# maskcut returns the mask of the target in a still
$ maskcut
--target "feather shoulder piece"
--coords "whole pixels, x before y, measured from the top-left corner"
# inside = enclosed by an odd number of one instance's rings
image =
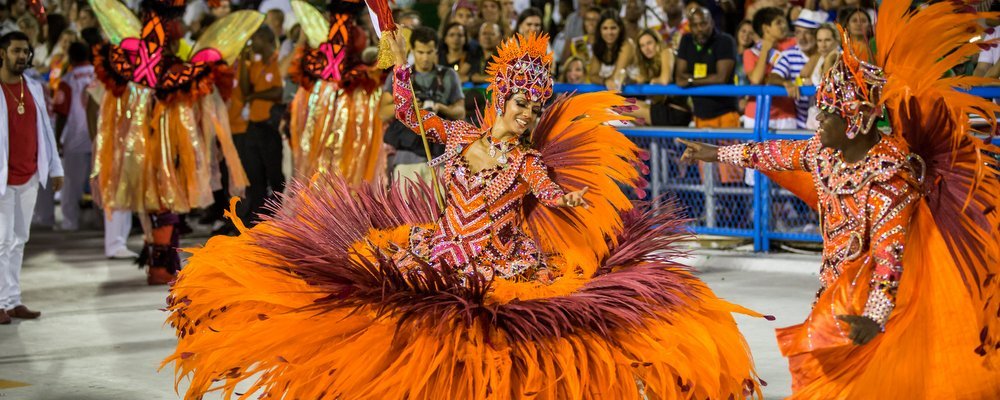
[[[630,119],[612,111],[626,105],[626,99],[607,91],[558,98],[541,119],[532,136],[533,147],[538,149],[555,182],[567,192],[590,188],[584,197],[590,207],[554,208],[541,206],[531,200],[525,209],[525,222],[529,231],[545,252],[582,255],[588,258],[591,253],[596,261],[608,255],[608,247],[622,228],[621,212],[633,208],[621,186],[631,187],[643,198],[646,183],[641,174],[649,172],[641,160],[648,155],[608,123]]]
[[[887,81],[883,89],[881,101],[888,111],[895,134],[901,134],[909,146],[918,171],[922,171],[923,190],[932,214],[973,298],[978,299],[982,325],[980,354],[986,356],[989,363],[997,365],[997,348],[1000,344],[1000,304],[997,275],[1000,270],[1000,219],[997,208],[1000,203],[997,154],[1000,150],[989,142],[996,133],[999,106],[989,100],[958,90],[976,85],[992,85],[998,83],[995,79],[946,75],[951,67],[985,48],[997,46],[994,42],[979,40],[989,32],[979,22],[984,18],[998,18],[997,13],[976,13],[976,1],[945,1],[913,9],[909,0],[885,0],[879,10],[880,23],[876,28],[876,63],[884,69]],[[984,119],[989,129],[976,129],[971,122],[974,116]]]

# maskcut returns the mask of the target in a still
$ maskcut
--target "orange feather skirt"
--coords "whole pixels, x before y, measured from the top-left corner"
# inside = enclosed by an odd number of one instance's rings
[[[975,351],[980,345],[981,326],[977,317],[980,312],[971,296],[925,201],[920,201],[911,221],[903,262],[906,269],[900,281],[896,306],[882,333],[866,345],[855,346],[848,337],[849,325],[836,319],[837,315],[861,315],[868,297],[868,283],[857,285],[852,277],[870,277],[875,263],[860,258],[845,266],[840,278],[820,295],[805,323],[777,330],[780,351],[788,358],[793,380],[793,399],[1000,399],[1000,370],[989,367],[986,359]]]
[[[684,237],[683,224],[672,205],[654,212],[644,205],[623,213],[624,229],[597,268],[556,261],[547,266],[561,276],[549,285],[528,281],[458,279],[454,273],[428,268],[415,273],[402,272],[391,262],[392,243],[405,243],[411,226],[431,224],[439,211],[429,187],[389,188],[349,185],[340,178],[322,175],[308,186],[295,189],[273,218],[235,237],[214,237],[202,248],[189,250],[192,256],[171,289],[168,320],[179,338],[177,349],[163,364],[173,364],[178,385],[187,378],[189,399],[217,390],[227,398],[376,399],[718,399],[760,397],[762,381],[757,377],[747,345],[731,314],[763,315],[720,299],[688,269],[672,260],[683,255],[674,243]],[[568,254],[549,259],[574,259]]]

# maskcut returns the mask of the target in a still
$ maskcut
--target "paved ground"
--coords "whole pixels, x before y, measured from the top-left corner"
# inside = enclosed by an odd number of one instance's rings
[[[98,231],[73,233],[35,232],[28,246],[22,280],[25,304],[44,312],[42,319],[34,321],[15,321],[13,325],[0,326],[0,399],[95,400],[177,399],[171,370],[157,371],[160,361],[170,353],[175,343],[171,330],[163,325],[166,288],[145,286],[144,273],[126,261],[105,260],[101,250],[102,240]],[[711,257],[700,257],[697,266],[727,265],[726,269],[708,268],[701,276],[722,297],[777,317],[775,322],[745,318],[738,319],[754,353],[760,375],[770,384],[764,389],[767,399],[782,398],[790,394],[790,379],[785,361],[779,356],[773,335],[773,328],[796,323],[804,319],[817,284],[815,276],[802,272],[816,269],[815,258],[777,257],[750,259],[746,262],[714,252]],[[762,272],[775,269],[742,268],[747,265],[764,264],[773,266],[780,262],[798,273]]]

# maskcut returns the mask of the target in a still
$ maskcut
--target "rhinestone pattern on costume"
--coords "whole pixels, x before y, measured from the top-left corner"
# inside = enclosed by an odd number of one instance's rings
[[[556,206],[564,191],[548,177],[548,171],[539,154],[530,148],[515,145],[506,155],[507,163],[473,173],[465,159],[463,150],[485,133],[468,122],[444,120],[429,112],[421,111],[420,117],[429,140],[446,144],[446,152],[431,163],[443,166],[443,179],[446,191],[446,204],[443,216],[432,231],[415,227],[411,232],[409,246],[396,254],[394,258],[399,265],[406,265],[414,257],[434,265],[446,264],[469,274],[475,269],[489,280],[495,274],[504,278],[523,276],[543,267],[544,260],[533,241],[522,230],[522,202],[530,191],[546,206]],[[414,131],[418,131],[409,77],[412,70],[408,67],[395,68],[394,93],[397,118]]]
[[[843,162],[840,153],[821,146],[818,137],[800,141],[783,140],[725,146],[719,149],[720,162],[766,171],[780,171],[803,170],[811,173],[819,195],[819,210],[824,246],[820,277],[824,289],[840,278],[844,263],[862,258],[864,263],[875,263],[869,285],[871,290],[863,314],[884,326],[895,304],[895,295],[902,272],[903,245],[910,217],[919,197],[918,184],[914,168],[896,137],[883,136],[881,141],[871,149],[864,160],[851,164]]]

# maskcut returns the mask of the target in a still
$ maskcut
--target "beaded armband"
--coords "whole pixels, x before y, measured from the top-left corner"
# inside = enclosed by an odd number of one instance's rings
[[[884,329],[884,328],[895,305],[894,301],[888,297],[887,291],[895,289],[894,282],[886,280],[879,280],[874,283],[871,293],[868,298],[862,316],[872,319],[876,322]]]
[[[406,81],[410,79],[412,72],[412,66],[409,64],[403,64],[405,65],[394,67],[394,79],[398,81],[403,80],[401,81]]]
[[[748,157],[748,144],[738,144],[736,145],[723,146],[718,149],[718,158],[721,163],[729,164],[739,166],[746,166]]]

